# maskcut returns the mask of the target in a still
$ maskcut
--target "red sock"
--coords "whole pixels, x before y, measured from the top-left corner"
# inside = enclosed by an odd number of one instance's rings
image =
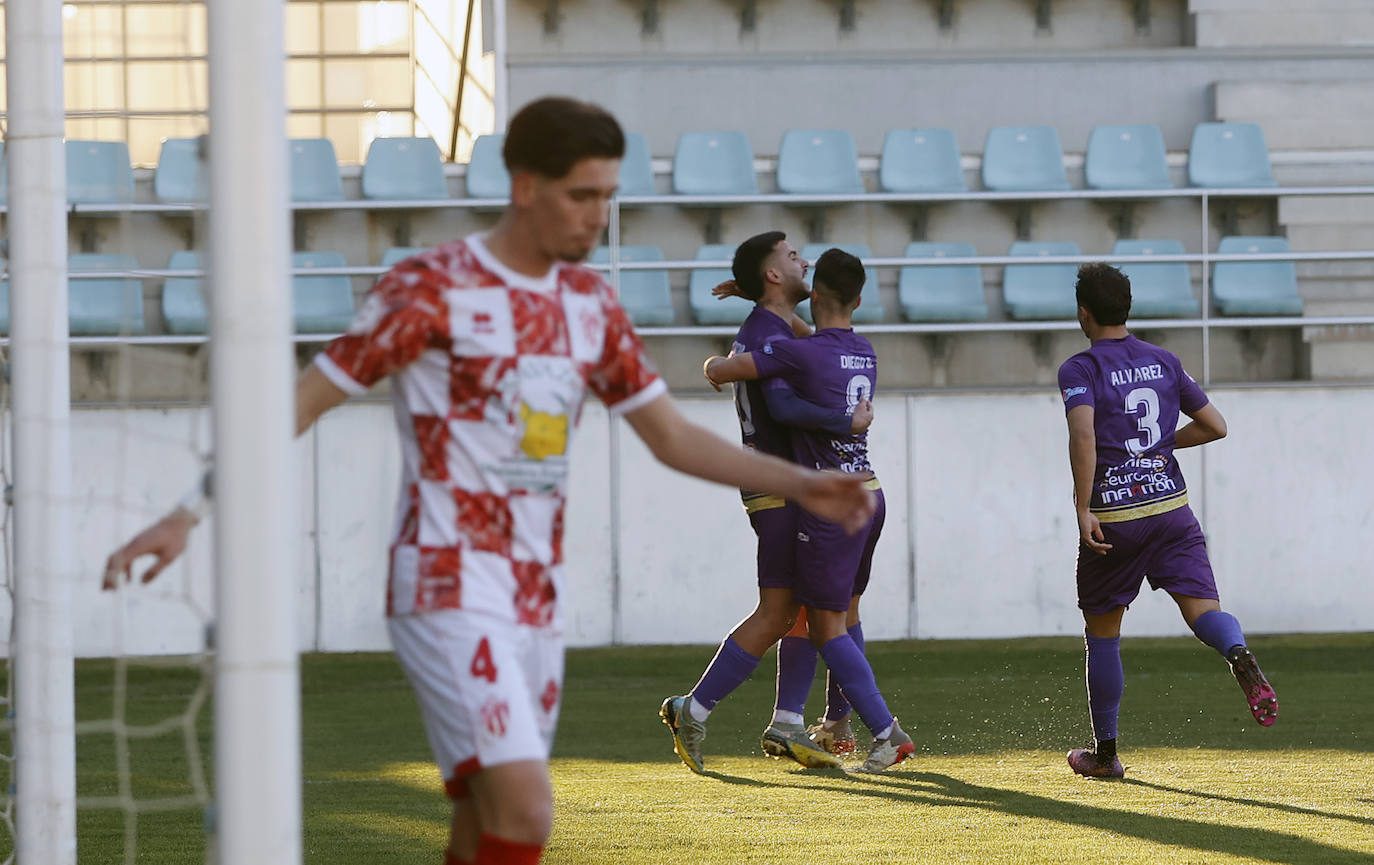
[[[444,856],[444,865],[475,865],[471,861],[462,859],[450,850],[446,848]]]
[[[542,845],[532,845],[508,840],[486,833],[482,833],[479,840],[476,856],[473,865],[538,865],[543,849]]]

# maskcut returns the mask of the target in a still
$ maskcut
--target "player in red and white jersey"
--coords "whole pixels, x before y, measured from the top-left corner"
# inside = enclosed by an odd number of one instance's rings
[[[297,431],[305,431],[327,410],[389,376],[405,463],[389,561],[387,612],[393,646],[417,693],[431,747],[455,806],[446,864],[536,863],[552,827],[552,794],[547,765],[562,689],[563,514],[569,446],[587,390],[626,420],[659,460],[678,470],[726,485],[761,490],[791,499],[819,515],[858,528],[874,511],[862,477],[816,472],[732,446],[681,416],[608,284],[597,274],[579,266],[606,228],[625,140],[617,121],[598,106],[552,97],[528,105],[512,119],[502,151],[512,179],[510,205],[492,232],[451,243],[399,263],[370,291],[349,331],[332,342],[300,378],[296,392]],[[149,581],[180,553],[197,518],[194,508],[180,506],[111,555],[106,571],[107,589],[130,577],[132,561],[146,553],[157,557],[142,579]]]

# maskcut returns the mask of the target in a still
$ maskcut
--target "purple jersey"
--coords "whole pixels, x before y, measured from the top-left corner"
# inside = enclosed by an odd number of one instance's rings
[[[762,381],[735,382],[733,386],[734,397],[744,446],[768,454],[790,460],[793,456],[789,429],[772,418],[762,392]],[[758,353],[777,341],[794,339],[791,324],[763,306],[756,306],[737,332],[732,353]],[[780,507],[783,501],[774,497],[742,489],[741,494],[747,507],[751,512],[758,507]]]
[[[1066,411],[1080,405],[1093,405],[1097,458],[1090,509],[1104,522],[1122,522],[1172,510],[1187,504],[1186,486],[1173,451],[1180,412],[1194,412],[1207,404],[1207,397],[1171,352],[1128,335],[1118,339],[1103,339],[1067,360],[1059,369],[1058,380]]]
[[[873,398],[876,381],[876,354],[869,340],[848,329],[825,328],[808,337],[771,343],[753,355],[758,374],[768,388],[791,387],[801,399],[823,408],[852,412],[861,400]],[[837,469],[847,472],[870,472],[866,434],[837,436],[821,430],[798,430],[790,431],[795,462],[820,469]]]

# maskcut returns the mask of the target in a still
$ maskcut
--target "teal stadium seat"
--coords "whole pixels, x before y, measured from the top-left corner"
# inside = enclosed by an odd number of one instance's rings
[[[1190,146],[1188,162],[1189,183],[1196,187],[1219,188],[1265,188],[1278,186],[1272,175],[1267,147],[1261,127],[1250,123],[1202,123],[1195,127]]]
[[[1075,287],[1078,265],[1071,263],[1055,263],[1049,261],[1045,264],[1010,264],[1004,269],[1003,286],[1004,304],[1010,318],[1022,320],[1075,319],[1077,314]],[[1014,242],[1007,253],[1011,256],[1041,256],[1051,259],[1055,256],[1077,256],[1081,254],[1078,244],[1070,242],[1021,242]]]
[[[1132,125],[1107,125],[1095,127],[1090,134],[1085,159],[1085,181],[1088,188],[1110,190],[1153,189],[1171,188],[1163,137],[1158,127],[1148,124]]]
[[[1069,189],[1059,137],[1052,126],[1004,126],[991,128],[986,137],[982,165],[982,181],[985,188],[994,191],[1048,191]]]
[[[618,195],[622,197],[655,195],[656,191],[651,158],[646,140],[642,134],[630,132],[625,134],[625,153],[620,166]]]
[[[786,131],[780,143],[777,165],[777,184],[780,191],[789,194],[823,195],[828,194],[862,194],[865,190],[859,173],[856,148],[852,136],[846,130],[819,130],[803,129]]]
[[[316,202],[339,201],[344,199],[338,163],[332,142],[326,138],[303,138],[289,140],[289,172],[292,202]]]
[[[347,329],[354,319],[355,307],[350,277],[339,275],[293,275],[292,282],[295,328],[298,333],[338,334]],[[346,267],[343,255],[336,252],[297,252],[292,255],[292,267],[296,269]]]
[[[504,199],[510,196],[510,177],[503,160],[502,151],[504,134],[481,135],[475,140],[466,172],[466,187],[468,197],[476,199]]]
[[[1302,315],[1303,305],[1299,292],[1294,261],[1256,261],[1252,262],[1218,262],[1213,266],[1212,295],[1219,313],[1229,316]],[[1232,236],[1221,239],[1217,252],[1223,254],[1256,253],[1285,253],[1291,251],[1287,240],[1279,237]]]
[[[380,266],[389,268],[404,260],[420,253],[428,251],[428,248],[422,247],[391,247],[384,252],[380,262]]]
[[[433,139],[428,137],[375,138],[370,144],[361,173],[361,189],[363,198],[374,200],[440,200],[449,198],[439,150]]]
[[[853,321],[857,323],[878,323],[885,317],[879,289],[877,271],[871,267],[865,267],[866,278],[861,293],[862,302],[853,315]],[[836,248],[865,260],[874,257],[871,250],[866,244],[850,243],[809,243],[802,248],[801,254],[811,265],[807,273],[807,284],[811,285],[816,260],[828,249]],[[805,310],[799,309],[799,313],[810,322],[809,300]]]
[[[720,283],[734,278],[728,266],[724,268],[694,270],[690,273],[688,294],[689,304],[694,320],[701,325],[731,325],[741,323],[752,311],[755,305],[751,301],[737,297],[716,300],[710,290]],[[696,261],[731,261],[736,247],[725,244],[709,244],[699,248],[695,256]]]
[[[154,176],[154,194],[159,201],[170,203],[194,203],[209,201],[209,174],[208,165],[200,154],[204,137],[192,138],[175,138],[163,139]]]
[[[942,128],[890,130],[886,135],[880,161],[879,183],[881,191],[896,193],[955,193],[967,191],[957,142],[952,131]]]
[[[905,266],[900,270],[898,286],[899,301],[906,319],[913,322],[970,321],[985,320],[989,313],[985,298],[981,268],[976,265]],[[925,258],[970,257],[977,255],[974,246],[968,243],[932,242],[913,242],[905,249],[904,258]]]
[[[757,194],[758,186],[753,165],[753,154],[747,137],[740,131],[720,131],[716,132],[689,132],[679,135],[673,165],[673,191],[685,195],[740,195]]]
[[[664,270],[635,270],[631,271],[621,271],[619,275],[620,301],[635,325],[670,325],[674,317],[668,272]],[[662,251],[656,246],[622,246],[620,250],[621,262],[658,262],[665,261]],[[595,248],[590,260],[594,264],[608,264],[610,260],[610,249],[604,246]]]
[[[1193,293],[1189,265],[1181,262],[1158,263],[1123,263],[1119,268],[1130,278],[1132,301],[1130,316],[1134,318],[1190,317],[1199,314],[1199,304]],[[1112,251],[1112,255],[1182,255],[1185,251],[1181,242],[1171,240],[1128,239],[1116,241]]]
[[[69,330],[72,335],[137,335],[145,332],[141,279],[133,277],[109,277],[94,279],[69,279],[68,288],[69,316]],[[87,272],[133,270],[139,266],[132,256],[111,254],[80,253],[69,256],[68,263],[69,274]]]
[[[127,143],[120,141],[67,140],[66,145],[66,162],[67,199],[69,203],[90,204],[132,203],[134,196],[134,182]]]
[[[204,281],[202,277],[168,277],[162,287],[161,301],[164,323],[169,332],[175,334],[202,334],[207,332],[208,322],[207,305],[203,289]],[[167,266],[168,270],[197,270],[203,268],[199,253],[188,251],[177,251],[170,256]]]

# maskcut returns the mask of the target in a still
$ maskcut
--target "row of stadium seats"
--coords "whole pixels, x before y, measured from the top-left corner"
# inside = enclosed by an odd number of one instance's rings
[[[989,317],[981,268],[976,265],[933,265],[902,267],[898,277],[898,297],[904,319],[913,322],[981,321]],[[1216,262],[1210,292],[1222,315],[1300,315],[1303,309],[1292,261]],[[73,335],[144,334],[143,289],[138,277],[116,276],[69,281],[70,330]],[[1047,264],[1007,264],[1003,277],[1003,302],[1008,317],[1017,320],[1066,320],[1077,315],[1073,289],[1077,264]],[[1132,281],[1134,318],[1189,317],[1200,313],[1187,263],[1178,262],[1123,264]],[[345,330],[355,313],[353,284],[349,276],[296,274],[292,279],[296,331],[331,335]],[[630,270],[618,274],[622,302],[637,326],[671,325],[675,321],[668,270]],[[207,310],[200,277],[168,277],[161,288],[162,313],[167,331],[174,334],[206,333]],[[731,276],[728,269],[691,270],[687,294],[693,317],[701,325],[735,324],[743,320],[753,305],[741,299],[715,300],[710,289]],[[134,271],[138,265],[129,255],[77,254],[68,259],[71,273]],[[1290,248],[1282,237],[1223,237],[1218,253],[1286,253]],[[921,242],[907,246],[903,258],[957,258],[977,255],[972,244]],[[1184,247],[1174,240],[1121,240],[1112,249],[1114,255],[1182,255]],[[870,267],[855,321],[871,324],[885,319],[876,270]],[[1008,256],[1081,256],[1077,244],[1016,242]],[[347,267],[343,255],[333,252],[294,253],[292,263],[298,269]],[[619,253],[622,262],[666,261],[658,246],[625,246]],[[168,270],[195,270],[202,265],[197,252],[174,252],[167,265]],[[695,255],[697,261],[727,261],[734,252],[730,245],[705,245]],[[8,281],[0,283],[0,332],[9,332]],[[387,268],[421,249],[391,248],[383,255],[380,265]],[[871,250],[863,244],[833,244],[861,258],[873,258]],[[808,244],[800,254],[812,261],[832,244]],[[590,260],[595,264],[609,264],[610,249],[600,246]]]
[[[967,192],[958,144],[948,128],[896,129],[887,134],[880,159],[877,191],[910,194],[943,194]],[[1050,126],[1007,126],[990,129],[983,150],[981,185],[991,191],[1049,191],[1070,189],[1058,133]],[[790,130],[781,139],[777,162],[777,187],[786,195],[865,194],[854,140],[846,130]],[[1163,137],[1155,125],[1097,126],[1090,135],[1085,156],[1086,187],[1106,190],[1171,189]],[[672,192],[683,195],[746,195],[760,192],[748,137],[741,131],[685,132],[678,139],[672,170]],[[1262,129],[1247,123],[1201,123],[1194,129],[1188,158],[1188,182],[1198,188],[1275,187]],[[431,138],[377,138],[371,144],[361,174],[362,196],[368,200],[440,201],[449,198],[439,150]],[[134,184],[127,145],[121,141],[67,141],[68,200],[75,204],[120,204],[134,200]],[[346,200],[333,144],[326,138],[290,140],[291,201],[322,202]],[[208,177],[198,152],[204,138],[164,140],[154,179],[154,194],[161,203],[201,203],[208,197]],[[467,195],[475,199],[506,198],[510,180],[501,158],[502,134],[478,137],[466,173]],[[630,132],[620,176],[622,196],[656,195],[652,163],[644,137]],[[5,178],[0,174],[0,202],[6,193]]]

